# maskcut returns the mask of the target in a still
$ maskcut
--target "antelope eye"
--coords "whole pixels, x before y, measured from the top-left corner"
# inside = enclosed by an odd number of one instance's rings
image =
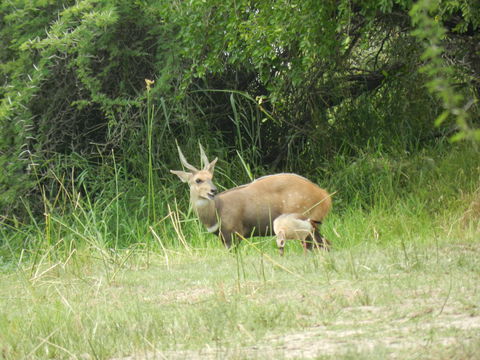
[[[198,184],[199,184],[203,182],[203,180],[199,178],[194,181]]]

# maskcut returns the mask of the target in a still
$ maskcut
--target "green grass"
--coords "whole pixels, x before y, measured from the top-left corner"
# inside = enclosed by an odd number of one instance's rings
[[[179,194],[186,195],[187,189],[174,182],[161,185],[151,177],[147,185],[125,183],[121,167],[114,163],[110,191],[108,185],[94,197],[73,183],[59,188],[50,201],[45,198],[43,219],[32,217],[29,225],[10,220],[0,224],[0,359],[116,359],[259,358],[382,359],[386,358],[457,359],[475,358],[480,350],[480,242],[480,159],[476,150],[461,146],[438,148],[409,155],[374,151],[354,159],[339,156],[324,172],[323,180],[330,191],[338,191],[334,199],[334,210],[323,226],[323,233],[333,244],[333,251],[303,254],[300,244],[288,241],[284,258],[279,256],[273,238],[257,238],[244,241],[230,253],[199,224]],[[235,177],[225,163],[220,172]],[[152,188],[160,189],[153,202]]]

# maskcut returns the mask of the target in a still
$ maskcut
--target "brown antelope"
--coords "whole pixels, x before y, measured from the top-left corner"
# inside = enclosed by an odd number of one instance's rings
[[[317,227],[318,223],[302,214],[296,213],[291,213],[289,214],[283,214],[279,216],[274,220],[273,225],[274,232],[276,236],[276,242],[279,249],[280,255],[284,255],[284,247],[287,239],[297,240],[301,240],[305,253],[308,247],[307,237],[310,237],[312,243],[314,239],[314,234]],[[324,246],[328,245],[328,240],[322,237],[323,244]]]
[[[264,176],[248,184],[242,185],[217,194],[217,188],[212,181],[214,169],[217,158],[210,162],[200,144],[201,159],[204,165],[201,171],[187,162],[180,148],[178,147],[180,162],[191,172],[169,170],[190,186],[190,201],[201,222],[206,226],[208,231],[214,233],[219,233],[224,244],[228,248],[232,245],[233,239],[236,234],[241,237],[252,236],[271,236],[273,220],[282,214],[291,213],[301,213],[316,222],[320,223],[331,209],[331,198],[327,191],[319,187],[304,177],[294,174],[286,173]],[[314,230],[314,239],[318,246],[324,247],[323,240],[318,230]]]

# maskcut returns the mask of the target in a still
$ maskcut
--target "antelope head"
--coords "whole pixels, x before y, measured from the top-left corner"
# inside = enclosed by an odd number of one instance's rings
[[[201,144],[200,147],[201,160],[204,168],[200,170],[188,163],[179,146],[177,146],[181,163],[187,169],[191,172],[170,170],[170,172],[178,176],[182,182],[188,183],[190,190],[190,199],[195,208],[197,209],[206,205],[211,201],[213,202],[214,198],[217,193],[217,188],[212,181],[214,168],[218,158],[215,158],[213,161],[209,162]]]

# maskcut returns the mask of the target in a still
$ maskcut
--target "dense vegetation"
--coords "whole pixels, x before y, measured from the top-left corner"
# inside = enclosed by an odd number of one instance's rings
[[[372,204],[371,181],[377,171],[392,171],[400,179],[407,172],[401,164],[408,154],[416,154],[445,136],[461,139],[478,139],[478,98],[480,71],[480,3],[466,0],[446,1],[373,0],[365,1],[216,1],[97,1],[11,0],[0,4],[0,133],[0,213],[2,225],[17,228],[27,223],[48,222],[51,211],[67,214],[83,200],[104,210],[115,203],[117,219],[120,204],[140,210],[149,225],[168,214],[174,198],[176,181],[166,171],[179,166],[175,148],[177,140],[193,163],[199,140],[212,156],[219,156],[224,163],[219,167],[218,182],[229,187],[266,173],[281,171],[296,171],[333,190],[339,190],[337,204],[345,204],[360,196],[364,207]],[[389,165],[376,160],[390,153]],[[351,168],[365,163],[364,174]],[[403,180],[404,192],[410,186]]]

